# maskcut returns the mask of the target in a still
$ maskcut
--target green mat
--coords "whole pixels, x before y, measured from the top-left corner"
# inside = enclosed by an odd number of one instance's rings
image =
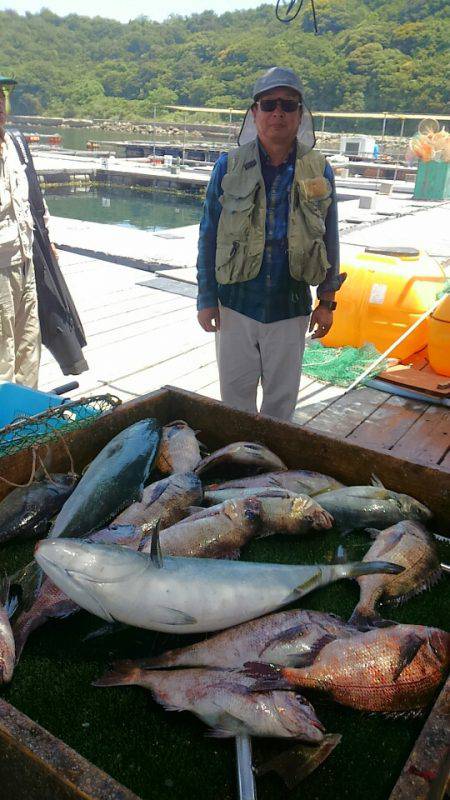
[[[363,373],[366,368],[381,355],[373,345],[367,344],[359,348],[348,346],[335,348],[325,347],[320,341],[312,341],[306,345],[303,360],[302,373],[321,381],[328,382],[344,387],[348,386]],[[367,380],[385,370],[389,364],[387,359],[377,365],[375,369],[367,376]]]

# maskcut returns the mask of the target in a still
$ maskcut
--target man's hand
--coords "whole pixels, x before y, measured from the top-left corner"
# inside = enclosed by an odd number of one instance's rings
[[[220,313],[218,307],[209,307],[211,308],[206,308],[199,311],[197,316],[200,326],[207,332],[217,332],[220,328]]]
[[[333,312],[323,306],[318,305],[312,313],[309,328],[309,332],[314,331],[311,338],[314,339],[322,338],[328,333],[332,326],[333,322]]]

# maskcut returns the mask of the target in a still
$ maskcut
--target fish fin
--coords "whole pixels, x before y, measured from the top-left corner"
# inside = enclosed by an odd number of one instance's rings
[[[271,759],[256,769],[256,774],[260,776],[272,771],[276,772],[282,779],[290,791],[294,788],[324,762],[340,742],[342,738],[342,734],[326,734],[321,742],[315,745],[301,743],[297,743],[295,747],[285,751]]]
[[[396,682],[406,667],[412,662],[422,645],[426,643],[426,639],[414,633],[410,633],[406,638],[405,642],[401,645],[398,664],[393,676],[394,683]]]
[[[422,582],[406,593],[394,598],[387,598],[383,599],[383,603],[390,606],[400,605],[421,593],[428,590],[441,580],[443,574],[442,565],[434,571]],[[450,565],[448,570],[450,573]]]
[[[308,633],[310,629],[309,625],[305,623],[300,623],[279,633],[274,635],[271,639],[267,640],[265,645],[258,654],[261,656],[274,645],[282,643],[287,643],[300,636],[302,636]]]
[[[157,605],[153,607],[152,614],[152,618],[157,622],[169,625],[192,625],[196,624],[198,620],[194,617],[182,611],[162,605]],[[160,615],[158,610],[162,612]]]
[[[379,487],[385,489],[386,487],[374,472],[371,476],[371,478],[370,485]]]
[[[114,686],[130,684],[130,685],[135,683],[138,676],[139,670],[136,668],[131,660],[124,660],[113,664],[113,669],[92,683],[93,686],[99,687]]]
[[[375,628],[379,628],[390,627],[397,624],[393,621],[383,619],[378,612],[373,609],[365,611],[357,605],[354,610],[348,621],[349,624],[352,625],[360,631],[365,632]]]
[[[443,572],[450,573],[450,565],[446,564],[441,562],[441,565],[440,565]]]
[[[328,644],[336,639],[337,637],[331,634],[326,634],[317,640],[307,653],[303,653],[291,654],[283,658],[283,665],[296,668],[310,666],[315,660],[320,651]]]
[[[234,737],[236,734],[219,726],[215,726],[210,730],[205,733],[205,736],[209,738],[217,738],[221,739],[230,738]]]
[[[160,518],[156,523],[153,531],[151,537],[151,544],[150,555],[151,561],[154,566],[159,569],[163,568],[163,560],[161,548],[160,543],[159,533],[160,527]]]
[[[114,634],[130,627],[125,623],[114,621],[92,631],[88,634],[82,639],[83,642],[90,641],[102,637],[102,636]]]
[[[43,581],[44,575],[43,571],[36,561],[32,561],[24,567],[20,569],[10,577],[10,592],[19,597],[20,613],[25,612],[30,610],[40,591]]]
[[[432,533],[433,537],[438,541],[448,545],[450,545],[450,537],[435,533]]]
[[[287,681],[283,676],[283,668],[277,665],[259,662],[245,662],[241,671],[248,677],[255,678],[255,683],[247,691],[251,693],[285,689],[293,689],[292,684]]]

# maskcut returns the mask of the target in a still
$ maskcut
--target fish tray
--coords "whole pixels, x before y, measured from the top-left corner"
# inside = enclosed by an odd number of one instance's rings
[[[169,714],[152,701],[149,693],[137,688],[97,689],[90,685],[116,659],[142,657],[197,640],[192,638],[131,629],[85,642],[86,635],[100,627],[102,621],[83,612],[66,621],[48,623],[30,636],[11,684],[0,691],[0,800],[178,800],[202,796],[202,800],[232,800],[236,796],[233,742],[205,738],[205,726],[189,714]],[[367,484],[375,473],[388,488],[413,495],[431,508],[442,533],[450,516],[450,475],[441,468],[419,465],[267,417],[238,412],[214,400],[168,386],[124,404],[93,422],[87,430],[75,430],[64,436],[79,473],[109,440],[124,428],[145,417],[156,417],[163,423],[178,419],[186,420],[210,450],[238,440],[258,441],[275,451],[289,467],[323,471],[348,484]],[[258,800],[297,800],[301,798],[346,800],[423,800],[443,797],[448,770],[448,715],[450,687],[448,680],[425,720],[386,720],[379,716],[369,716],[313,697],[314,707],[329,733],[343,733],[342,741],[323,765],[290,793],[274,773],[258,778]],[[244,559],[282,562],[333,561],[340,538],[334,531],[298,541],[277,536],[251,543],[242,554]],[[449,614],[445,577],[435,588],[386,614],[397,621],[447,627]],[[297,605],[349,616],[358,598],[357,584],[346,581],[313,592]],[[31,469],[31,452],[26,450],[0,459],[0,475],[17,484],[27,482]],[[10,541],[0,549],[0,570],[10,573],[31,559],[34,543]],[[254,740],[255,765],[295,745],[292,741]],[[63,472],[68,468],[66,449],[59,440],[51,444],[52,470]],[[361,557],[369,545],[362,533],[349,543],[351,557]],[[11,490],[0,480],[0,500]]]

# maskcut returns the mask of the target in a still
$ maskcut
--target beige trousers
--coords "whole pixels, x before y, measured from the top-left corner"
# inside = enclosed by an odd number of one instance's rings
[[[0,379],[18,383],[37,389],[41,349],[41,341],[33,261],[27,260],[23,264],[6,266],[0,262]]]
[[[216,335],[216,354],[218,363],[221,394],[223,402],[238,409],[255,413],[257,409],[256,403],[258,383],[261,381],[263,396],[260,412],[284,420],[289,420],[294,412],[298,396],[305,339],[309,322],[309,316],[301,316],[269,324],[261,323],[220,305],[220,330]]]

